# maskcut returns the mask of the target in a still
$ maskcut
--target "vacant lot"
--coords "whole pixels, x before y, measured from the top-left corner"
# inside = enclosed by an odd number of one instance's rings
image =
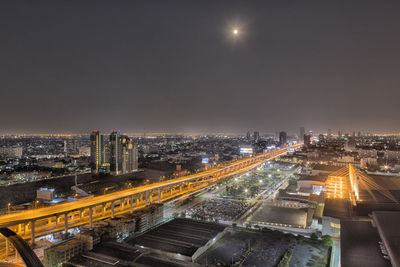
[[[325,262],[324,262],[328,252],[327,247],[322,246],[315,244],[297,244],[294,249],[292,259],[289,266],[292,267],[301,267],[305,266],[314,267],[322,267],[326,266]]]

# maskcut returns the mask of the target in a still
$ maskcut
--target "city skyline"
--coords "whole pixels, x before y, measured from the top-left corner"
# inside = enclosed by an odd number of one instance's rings
[[[397,71],[399,67],[398,34],[400,23],[398,19],[399,3],[393,2],[380,5],[375,1],[354,1],[345,4],[312,2],[304,3],[243,2],[239,1],[204,2],[200,5],[174,1],[166,3],[162,1],[135,3],[110,2],[80,3],[41,1],[33,5],[5,1],[1,10],[0,21],[4,28],[4,41],[0,45],[0,86],[3,92],[0,120],[3,133],[86,133],[98,127],[105,130],[120,129],[124,132],[243,133],[250,129],[265,132],[285,131],[297,133],[300,126],[320,132],[329,128],[343,131],[400,132],[397,122],[398,111],[396,100],[399,96]]]
[[[41,267],[68,266],[271,266],[313,266],[356,267],[400,266],[400,248],[398,244],[400,217],[400,132],[398,100],[400,96],[400,2],[393,0],[316,1],[200,0],[95,1],[5,0],[0,3],[0,93],[0,265]]]
[[[245,137],[249,131],[245,132],[137,132],[119,131],[125,135],[135,137],[148,137],[176,135],[189,136],[233,136],[238,137],[240,136]],[[327,136],[339,136],[339,131],[341,136],[345,137],[347,135],[351,137],[355,133],[359,136],[400,136],[400,132],[371,131],[361,131],[349,130],[347,131],[340,129],[334,132],[329,133],[330,127],[329,129],[318,131],[311,129],[307,129],[306,133],[311,133],[316,136],[321,134]],[[89,130],[88,132],[65,132],[43,133],[39,132],[33,133],[25,132],[27,133],[0,133],[0,137],[21,136],[32,136],[43,137],[45,136],[58,137],[89,136],[93,130]],[[259,133],[260,137],[266,138],[266,137],[270,138],[273,137],[278,138],[280,132],[284,132],[291,136],[295,136],[300,137],[299,130],[287,131],[279,129],[273,131],[254,131]],[[116,131],[118,130],[101,130],[103,132],[109,132]],[[100,130],[96,129],[95,131],[100,131]]]

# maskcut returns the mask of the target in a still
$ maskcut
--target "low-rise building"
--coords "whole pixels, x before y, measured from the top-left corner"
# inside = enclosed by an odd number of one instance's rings
[[[315,164],[313,167],[311,175],[314,176],[325,175],[329,175],[329,174],[338,170],[342,167],[341,166],[337,166],[321,164]]]
[[[84,241],[74,238],[67,240],[52,246],[44,250],[44,257],[43,262],[44,266],[48,267],[61,266],[62,263],[67,261],[73,257],[80,254],[86,250],[86,245]]]
[[[9,147],[0,147],[0,157],[5,158],[21,158],[23,153],[23,148],[18,146],[14,147],[13,147],[7,146]]]
[[[51,201],[52,201],[54,197],[54,193],[55,189],[51,188],[41,188],[36,191],[36,196],[38,200]]]
[[[308,193],[313,194],[318,194],[318,195],[323,191],[325,191],[325,183],[327,179],[327,175],[312,176],[308,175],[304,175],[300,177],[300,178],[297,182],[297,190],[300,192]]]

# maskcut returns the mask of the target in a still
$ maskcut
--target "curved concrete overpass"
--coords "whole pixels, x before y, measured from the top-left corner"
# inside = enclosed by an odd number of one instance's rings
[[[41,262],[35,253],[30,247],[24,240],[24,239],[11,230],[7,228],[0,228],[0,232],[7,240],[7,242],[10,242],[14,247],[23,260],[26,266],[31,267],[43,267],[42,263]]]

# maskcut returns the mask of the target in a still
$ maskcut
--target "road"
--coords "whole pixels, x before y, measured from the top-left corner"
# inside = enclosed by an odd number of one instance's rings
[[[24,240],[14,232],[6,228],[0,228],[0,233],[6,237],[9,242],[11,242],[18,252],[27,266],[43,267],[42,263],[34,252]]]
[[[234,174],[239,171],[233,169],[235,167],[240,169],[238,170],[246,169],[249,165],[242,167],[237,166],[241,166],[247,162],[256,162],[264,159],[268,159],[276,157],[286,153],[286,149],[282,149],[275,151],[262,154],[254,157],[232,162],[232,163],[217,169],[210,170],[196,174],[184,177],[146,185],[134,188],[111,193],[105,195],[89,198],[82,199],[71,203],[71,202],[48,207],[31,210],[27,210],[11,214],[0,216],[0,226],[5,227],[14,225],[25,222],[28,220],[34,220],[68,212],[98,205],[115,200],[122,199],[129,196],[165,187],[176,185],[181,183],[194,181],[196,179],[200,178],[211,177],[214,175],[218,175],[222,176],[227,174],[220,174],[225,171],[230,175]],[[257,167],[256,164],[250,164],[251,167]],[[297,144],[294,148],[300,147]]]
[[[339,267],[341,266],[340,261],[340,251],[341,253],[340,244],[340,239],[333,239],[333,245],[332,249],[333,257],[330,267]]]
[[[249,222],[249,217],[251,217],[257,210],[262,203],[263,203],[264,199],[268,199],[269,200],[274,197],[275,193],[280,189],[285,186],[285,182],[287,182],[289,178],[285,177],[284,179],[273,185],[273,188],[269,188],[265,190],[256,197],[253,201],[255,202],[250,209],[245,212],[236,222],[239,225],[243,225],[243,227],[248,220]]]
[[[33,244],[36,237],[58,232],[65,231],[69,228],[87,224],[92,225],[93,222],[116,216],[120,214],[132,212],[152,203],[152,201],[160,202],[164,202],[180,196],[193,193],[234,175],[239,175],[258,167],[265,161],[286,154],[287,150],[286,148],[235,161],[230,163],[207,171],[183,177],[124,190],[107,194],[100,196],[81,199],[76,201],[43,208],[28,210],[0,216],[0,227],[10,227],[18,233],[24,239],[30,239]],[[290,147],[296,149],[301,145],[295,145]]]

